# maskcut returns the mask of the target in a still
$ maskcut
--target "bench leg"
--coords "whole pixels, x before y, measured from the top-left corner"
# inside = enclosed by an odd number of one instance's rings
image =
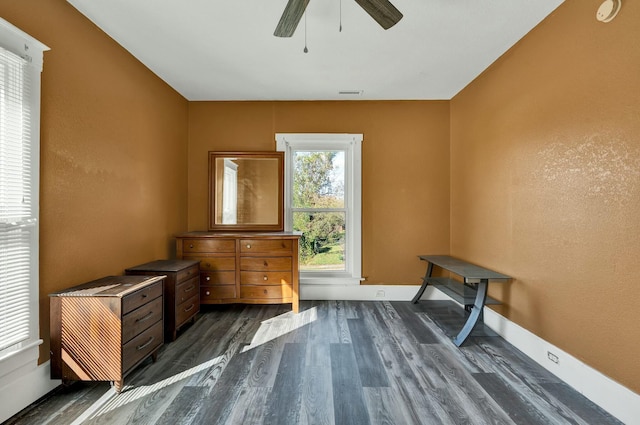
[[[475,301],[470,314],[465,324],[462,329],[453,341],[456,346],[461,346],[470,334],[481,317],[486,300],[488,287],[488,279],[482,279],[478,285]]]
[[[419,301],[422,296],[428,285],[428,278],[430,278],[432,274],[433,268],[433,263],[429,262],[428,261],[428,265],[427,270],[423,279],[423,282],[417,293],[412,300],[412,303],[416,304]]]

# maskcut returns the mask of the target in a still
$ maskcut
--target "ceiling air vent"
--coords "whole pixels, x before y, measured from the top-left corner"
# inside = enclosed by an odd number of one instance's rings
[[[341,90],[337,93],[340,95],[343,96],[360,96],[363,94],[363,90]]]

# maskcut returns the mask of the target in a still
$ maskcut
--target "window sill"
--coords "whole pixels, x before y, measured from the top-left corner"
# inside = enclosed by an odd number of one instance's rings
[[[359,285],[364,280],[363,278],[347,277],[304,277],[300,276],[300,285],[332,285],[351,286],[355,286]]]

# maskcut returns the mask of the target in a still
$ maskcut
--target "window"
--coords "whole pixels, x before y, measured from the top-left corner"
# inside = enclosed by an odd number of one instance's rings
[[[324,284],[328,283],[359,284],[361,279],[361,134],[276,134],[277,149],[285,152],[285,230],[301,231],[300,248],[300,280],[302,284]]]
[[[41,342],[38,336],[38,264],[39,154],[40,76],[42,64],[42,53],[46,47],[0,18],[0,360],[11,358],[9,370],[0,367],[0,378],[21,364],[14,358],[30,359],[31,357],[17,355],[38,346]]]

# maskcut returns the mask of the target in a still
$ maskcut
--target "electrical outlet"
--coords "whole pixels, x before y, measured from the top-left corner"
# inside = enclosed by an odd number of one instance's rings
[[[558,364],[559,364],[559,357],[553,353],[549,351],[548,350],[547,355],[548,359],[552,361],[553,363]]]
[[[385,296],[385,291],[383,290],[378,290],[376,293],[376,298],[384,298]]]

